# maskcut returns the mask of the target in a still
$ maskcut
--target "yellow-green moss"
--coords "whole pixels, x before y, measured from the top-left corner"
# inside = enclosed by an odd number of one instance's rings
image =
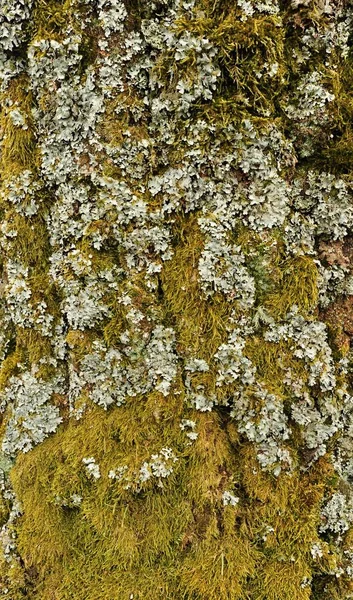
[[[178,333],[178,348],[182,356],[186,356],[190,353],[206,360],[212,357],[218,347],[227,337],[226,321],[232,310],[232,305],[221,294],[217,293],[210,299],[206,298],[200,286],[198,271],[198,263],[203,246],[203,236],[194,217],[184,219],[180,217],[176,228],[175,249],[172,259],[165,262],[162,272],[161,278],[167,316],[175,326]]]
[[[317,307],[318,296],[317,275],[317,268],[314,261],[311,257],[303,256],[285,259],[278,264],[275,280],[276,289],[266,297],[264,304],[265,308],[276,318],[284,317],[295,305],[305,315],[313,313]]]

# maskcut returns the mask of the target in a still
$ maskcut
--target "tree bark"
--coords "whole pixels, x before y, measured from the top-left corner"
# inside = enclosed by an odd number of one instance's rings
[[[335,600],[353,598],[353,416],[351,339],[353,334],[352,43],[353,4],[348,0],[145,0],[0,0],[0,214],[0,414],[1,424],[0,481],[0,597],[16,600]]]

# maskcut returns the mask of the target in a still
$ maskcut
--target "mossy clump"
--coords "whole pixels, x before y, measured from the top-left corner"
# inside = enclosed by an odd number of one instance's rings
[[[317,267],[313,258],[305,256],[292,257],[280,261],[277,265],[274,279],[275,283],[275,289],[268,294],[264,301],[264,305],[269,312],[276,318],[283,318],[295,305],[305,315],[315,314],[318,302],[318,279]]]
[[[206,360],[212,357],[219,345],[226,339],[227,333],[226,324],[232,309],[231,304],[220,295],[216,293],[211,299],[205,297],[200,286],[198,274],[198,264],[203,246],[203,236],[196,218],[184,218],[180,217],[177,221],[175,228],[175,248],[172,259],[165,263],[161,279],[162,288],[168,317],[178,330],[178,338],[181,352],[186,358],[189,354],[197,354]]]

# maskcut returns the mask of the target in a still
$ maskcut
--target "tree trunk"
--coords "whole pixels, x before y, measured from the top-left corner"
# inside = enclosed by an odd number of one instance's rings
[[[339,0],[0,0],[0,82],[1,86],[0,229],[0,408],[1,414],[0,597],[15,600],[333,600],[353,598],[353,399],[351,395],[353,316],[353,192],[352,187],[353,123],[352,1]]]

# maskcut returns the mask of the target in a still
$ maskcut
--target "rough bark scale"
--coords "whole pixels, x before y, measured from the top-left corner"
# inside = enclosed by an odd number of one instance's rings
[[[1,486],[0,520],[1,530],[0,597],[17,600],[335,600],[353,598],[353,443],[350,340],[353,334],[352,43],[353,5],[349,0],[64,0],[0,0],[1,163],[0,168],[1,328],[0,332]]]

